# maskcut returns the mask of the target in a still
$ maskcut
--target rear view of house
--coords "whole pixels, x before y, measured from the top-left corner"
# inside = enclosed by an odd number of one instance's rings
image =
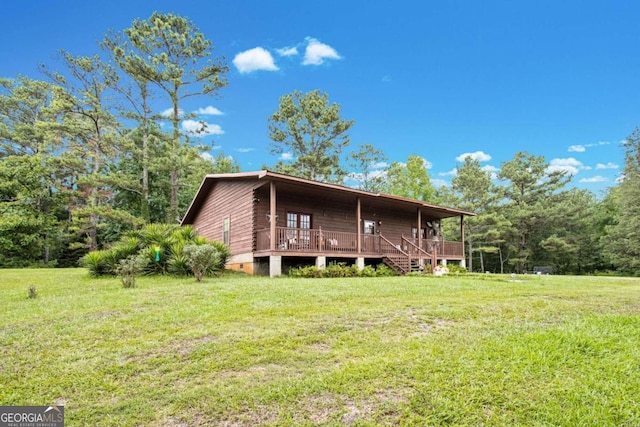
[[[470,212],[433,205],[419,201],[395,196],[367,192],[332,184],[323,183],[267,171],[206,175],[181,224],[192,224],[200,235],[223,242],[229,246],[232,255],[226,267],[255,274],[278,276],[291,266],[313,264],[322,268],[330,262],[348,262],[362,268],[366,265],[386,264],[401,274],[432,269],[438,263],[454,261],[464,264],[464,216],[475,215]],[[460,217],[460,241],[445,241],[440,234],[441,219]]]

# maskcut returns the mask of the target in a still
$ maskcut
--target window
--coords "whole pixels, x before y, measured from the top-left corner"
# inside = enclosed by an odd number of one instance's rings
[[[230,221],[229,217],[225,217],[223,220],[223,243],[228,246],[230,242],[229,235]]]
[[[312,228],[312,218],[311,214],[292,212],[287,212],[287,228],[291,229],[287,231],[287,237],[289,245],[294,245],[300,248],[308,248],[310,244],[310,240],[311,234],[309,230]]]
[[[375,233],[375,221],[368,220],[364,220],[363,223],[364,229],[363,231],[365,235],[374,235]]]
[[[287,212],[287,227],[290,228],[311,229],[311,215],[302,213],[292,212]]]

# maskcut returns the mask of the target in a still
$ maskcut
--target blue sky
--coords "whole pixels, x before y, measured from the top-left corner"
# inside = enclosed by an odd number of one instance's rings
[[[106,2],[47,0],[5,0],[0,18],[3,33],[0,45],[0,77],[14,77],[20,74],[43,79],[36,69],[39,63],[55,64],[52,57],[60,47],[76,55],[96,53],[98,42],[109,29],[120,30],[129,26],[134,18],[147,18],[154,10],[176,13],[190,18],[215,45],[214,55],[224,56],[230,67],[229,84],[218,97],[192,99],[185,110],[200,111],[211,132],[202,139],[237,160],[245,172],[277,161],[268,152],[267,118],[276,110],[280,96],[293,91],[320,89],[342,106],[342,117],[356,121],[350,133],[352,149],[367,142],[383,150],[390,160],[404,161],[412,153],[427,159],[431,178],[437,185],[449,182],[464,153],[474,153],[487,169],[496,171],[519,150],[542,156],[555,168],[564,168],[574,174],[573,185],[600,193],[619,178],[624,157],[620,142],[640,124],[640,3],[634,0],[436,1],[227,1],[205,0],[173,1],[113,0]]]

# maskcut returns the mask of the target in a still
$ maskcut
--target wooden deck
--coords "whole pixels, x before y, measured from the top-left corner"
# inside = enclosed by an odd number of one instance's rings
[[[396,253],[423,258],[430,257],[435,253],[438,259],[460,260],[464,258],[463,243],[430,239],[422,239],[418,247],[418,239],[413,239],[402,236],[395,238],[379,235],[361,235],[361,243],[358,251],[358,233],[338,232],[324,229],[304,229],[280,227],[276,227],[275,245],[272,250],[270,230],[258,230],[256,234],[254,252],[275,252],[294,256],[297,254],[301,256],[357,256],[380,257]]]

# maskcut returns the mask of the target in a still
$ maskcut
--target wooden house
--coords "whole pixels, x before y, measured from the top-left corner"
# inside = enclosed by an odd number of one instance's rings
[[[332,262],[347,262],[362,268],[366,265],[386,264],[401,274],[413,271],[429,271],[438,264],[454,260],[464,266],[464,217],[475,213],[425,203],[421,201],[389,195],[372,193],[337,185],[313,181],[263,170],[254,172],[206,175],[182,221],[183,225],[192,224],[200,235],[223,242],[229,246],[231,254],[227,267],[253,274],[279,276],[292,266],[314,264],[321,268]],[[445,218],[459,217],[460,239],[455,241],[445,241],[440,233],[440,221]]]

